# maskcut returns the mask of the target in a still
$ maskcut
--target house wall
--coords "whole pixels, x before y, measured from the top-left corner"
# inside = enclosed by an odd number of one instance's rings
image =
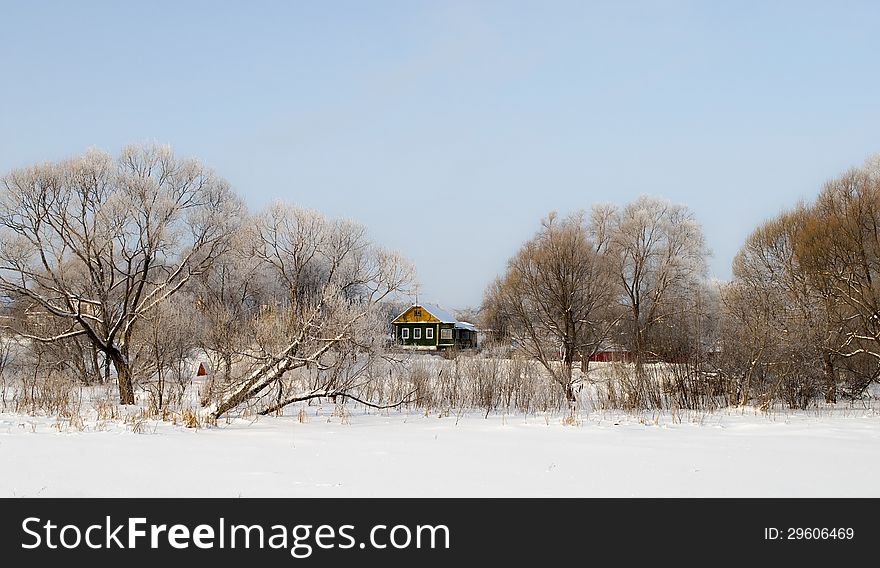
[[[438,329],[438,324],[432,323],[395,323],[395,342],[400,345],[426,347],[437,346],[439,334]],[[421,339],[413,339],[413,329],[421,329]],[[403,339],[400,331],[404,328],[409,329],[409,338]],[[430,328],[434,331],[434,337],[427,340],[425,331]]]
[[[453,324],[441,323],[427,323],[423,322],[411,323],[398,323],[394,324],[395,339],[394,340],[397,345],[421,347],[427,347],[434,346],[438,348],[442,348],[453,347],[456,343],[456,331]],[[434,331],[434,339],[425,339],[425,330],[431,327]],[[417,340],[413,339],[413,329],[417,327],[421,330],[421,339]],[[441,339],[441,329],[446,329],[450,330],[450,337],[447,339]],[[409,331],[409,337],[405,341],[401,336],[401,330],[406,327]]]

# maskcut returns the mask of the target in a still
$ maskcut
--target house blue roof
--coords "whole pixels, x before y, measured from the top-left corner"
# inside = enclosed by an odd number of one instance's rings
[[[424,303],[426,304],[417,304],[443,323],[459,323],[459,321],[450,313],[436,305]]]

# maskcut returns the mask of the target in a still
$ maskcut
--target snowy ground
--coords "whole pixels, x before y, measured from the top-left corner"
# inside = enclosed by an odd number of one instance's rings
[[[331,415],[332,408],[309,408],[305,424],[293,416],[223,423],[214,428],[196,430],[157,421],[146,422],[140,434],[118,421],[86,421],[81,430],[52,418],[0,413],[0,497],[29,496],[357,496],[693,496],[726,497],[749,496],[880,496],[880,414],[876,409],[842,406],[831,410],[765,414],[750,409],[673,417],[668,414],[642,415],[582,414],[575,425],[563,425],[561,416],[439,416],[416,413],[357,413],[342,418]]]

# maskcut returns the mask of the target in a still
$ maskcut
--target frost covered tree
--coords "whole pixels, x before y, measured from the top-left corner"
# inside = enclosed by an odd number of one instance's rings
[[[253,254],[248,231],[243,231],[235,238],[235,245],[229,254],[220,259],[194,281],[191,291],[198,316],[198,327],[194,337],[213,370],[204,386],[202,394],[202,403],[211,398],[215,383],[226,384],[233,379],[236,367],[247,359],[248,351],[254,337],[254,321],[265,308],[274,304],[284,296],[281,285]]]
[[[230,380],[203,410],[204,415],[217,418],[245,402],[257,405],[260,412],[272,412],[298,401],[327,397],[358,398],[354,391],[370,381],[370,360],[384,348],[386,324],[380,302],[408,289],[414,278],[413,266],[397,253],[378,246],[369,240],[363,227],[347,220],[329,219],[317,212],[277,202],[257,216],[250,229],[251,254],[280,286],[280,296],[253,320],[254,342],[247,356],[251,363],[246,373]],[[297,381],[286,380],[293,374],[305,379]]]
[[[631,348],[635,355],[637,368],[641,366],[649,349],[648,339],[655,326],[675,315],[677,306],[688,305],[683,299],[694,294],[706,272],[707,249],[701,227],[687,206],[673,204],[665,199],[643,195],[621,208],[605,205],[594,207],[594,231],[608,240],[609,256],[621,302],[629,315],[627,319]]]
[[[592,239],[582,213],[562,220],[552,213],[542,221],[539,232],[523,245],[509,261],[505,273],[491,284],[487,290],[484,303],[489,318],[515,340],[520,349],[540,362],[571,403],[575,401],[573,365],[576,354],[587,354],[598,347],[609,331],[609,307],[613,301],[612,278],[606,256],[606,243]]]
[[[177,158],[166,145],[129,145],[115,158],[94,148],[79,156],[53,163],[43,163],[9,172],[0,182],[0,292],[17,301],[28,303],[28,313],[61,322],[63,328],[50,334],[35,334],[23,329],[15,330],[32,341],[51,343],[81,336],[111,361],[117,377],[120,403],[135,403],[132,379],[131,338],[143,319],[226,252],[244,207],[227,182],[195,160]]]
[[[181,292],[173,296],[145,315],[143,323],[138,326],[131,340],[131,359],[138,367],[135,373],[148,377],[139,384],[148,391],[152,398],[151,403],[158,409],[162,409],[170,403],[180,403],[193,374],[191,356],[197,345],[198,332],[194,332],[199,323],[191,294]]]

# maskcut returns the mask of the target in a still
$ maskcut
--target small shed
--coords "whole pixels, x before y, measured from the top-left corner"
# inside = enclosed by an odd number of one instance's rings
[[[392,341],[397,345],[407,349],[426,350],[438,350],[450,348],[458,348],[462,349],[473,348],[477,347],[477,328],[469,322],[460,321],[447,311],[433,304],[415,304],[392,320]]]

